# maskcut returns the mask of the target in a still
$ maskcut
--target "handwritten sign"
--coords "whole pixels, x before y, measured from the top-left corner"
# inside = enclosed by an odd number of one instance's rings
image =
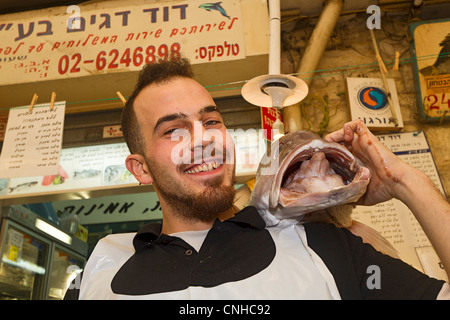
[[[446,274],[429,240],[418,222],[411,211],[403,203],[395,199],[390,200],[370,207],[361,206],[357,206],[353,212],[353,219],[361,222],[375,229],[392,244],[398,252],[401,259],[409,264],[433,277],[440,279],[447,280]],[[377,137],[382,143],[403,160],[428,175],[441,193],[445,193],[426,138],[423,131],[415,132],[396,133],[383,135],[377,135]]]
[[[23,177],[54,174],[58,172],[64,120],[65,102],[57,102],[51,110],[49,104],[45,104],[35,105],[30,112],[29,106],[10,109],[3,148],[0,158],[0,178],[8,178]]]
[[[134,71],[140,70],[144,64],[150,64],[156,61],[169,59],[180,54],[190,59],[192,64],[227,61],[246,58],[240,0],[235,0],[213,3],[207,3],[201,0],[145,3],[133,1],[108,1],[101,5],[97,3],[83,4],[8,15],[4,15],[0,24],[0,85],[79,77],[99,74]]]

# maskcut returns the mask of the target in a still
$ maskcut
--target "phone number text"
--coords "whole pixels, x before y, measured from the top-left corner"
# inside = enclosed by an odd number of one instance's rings
[[[157,47],[150,45],[147,48],[137,47],[133,49],[127,48],[121,52],[117,49],[113,49],[108,52],[106,51],[100,51],[94,59],[85,59],[80,53],[76,53],[70,56],[66,55],[61,56],[58,63],[58,70],[59,74],[64,75],[70,73],[75,73],[80,72],[82,66],[90,65],[94,65],[96,70],[115,69],[122,67],[128,67],[133,66],[138,67],[144,64],[150,64],[163,61],[171,60],[180,56],[180,50],[181,48],[179,43],[174,43],[170,45],[162,44]]]

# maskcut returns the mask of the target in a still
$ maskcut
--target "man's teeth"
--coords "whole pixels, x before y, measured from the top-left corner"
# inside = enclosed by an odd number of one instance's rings
[[[215,169],[220,165],[215,162],[207,164],[205,163],[189,170],[186,170],[185,173],[194,173],[211,171]]]

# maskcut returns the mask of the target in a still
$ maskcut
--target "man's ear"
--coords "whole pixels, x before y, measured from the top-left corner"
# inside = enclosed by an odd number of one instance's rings
[[[138,154],[131,154],[126,158],[125,163],[126,167],[141,184],[150,184],[154,181],[150,173],[150,171],[145,160],[143,156]]]

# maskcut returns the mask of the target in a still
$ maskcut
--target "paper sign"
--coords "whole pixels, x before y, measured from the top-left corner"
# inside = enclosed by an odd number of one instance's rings
[[[30,112],[29,106],[10,109],[9,118],[6,129],[5,138],[0,159],[0,178],[28,177],[30,176],[54,174],[58,172],[59,166],[60,153],[62,142],[65,108],[65,102],[57,102],[51,110],[49,104],[43,104],[35,105]]]
[[[21,233],[12,229],[9,229],[8,234],[9,232],[9,247],[8,254],[7,256],[9,261],[17,262],[21,260],[21,256],[23,241],[24,235]]]

